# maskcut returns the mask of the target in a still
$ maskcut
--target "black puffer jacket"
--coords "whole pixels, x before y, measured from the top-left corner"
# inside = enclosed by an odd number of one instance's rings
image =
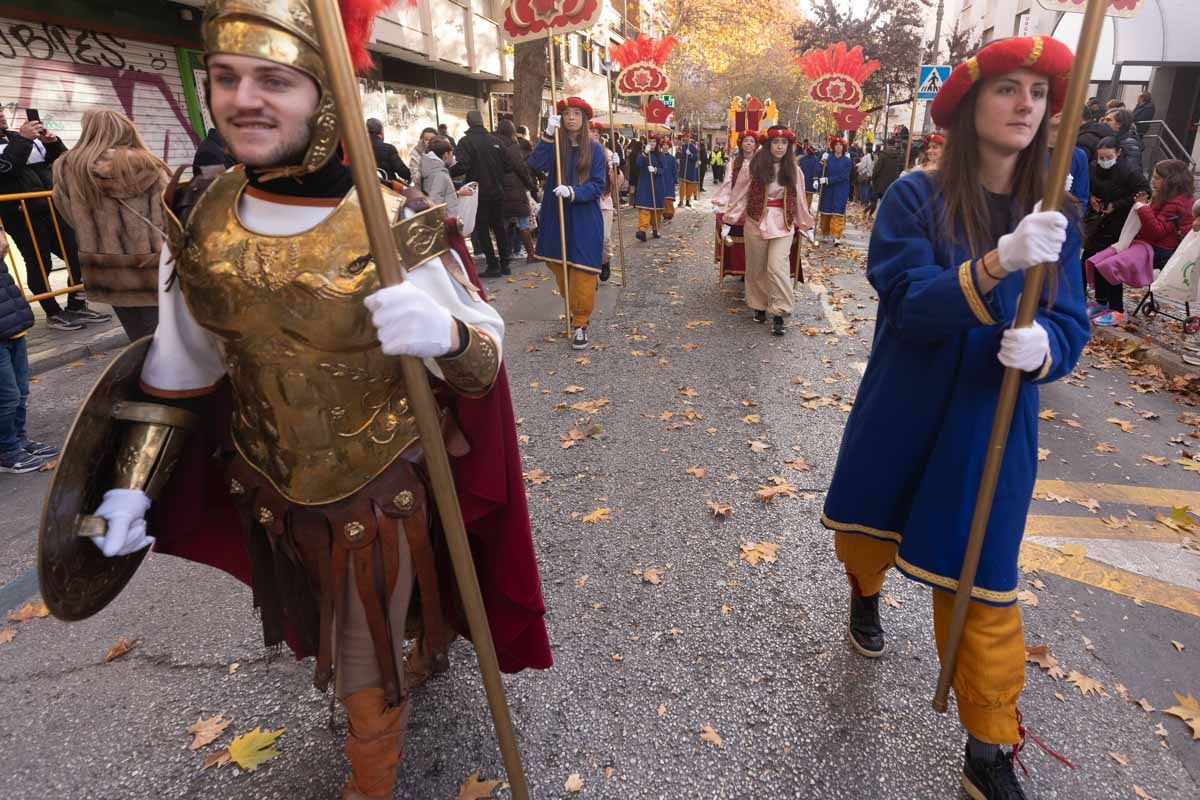
[[[29,304],[8,270],[0,268],[0,341],[8,340],[33,327],[34,323],[34,316]]]
[[[531,195],[536,195],[538,187],[526,163],[526,155],[520,143],[515,138],[506,143],[500,138],[505,165],[503,208],[504,216],[509,219],[529,216],[530,206],[526,194],[527,190]]]
[[[450,170],[453,177],[462,176],[466,182],[478,182],[480,189],[480,199],[495,202],[502,197],[504,189],[504,159],[500,144],[497,138],[482,126],[470,126],[455,149],[456,165]]]
[[[1098,200],[1102,208],[1106,209],[1111,203],[1112,211],[1106,214],[1094,211],[1089,204],[1084,221],[1085,239],[1085,251],[1089,256],[1116,243],[1119,237],[1127,216],[1134,203],[1134,195],[1140,191],[1150,191],[1147,183],[1140,173],[1132,168],[1124,159],[1119,159],[1117,164],[1108,169],[1103,169],[1095,162],[1091,163],[1089,179],[1090,196]]]
[[[1088,155],[1089,162],[1095,163],[1097,146],[1102,139],[1109,137],[1115,137],[1115,132],[1106,124],[1099,122],[1088,122],[1081,126],[1077,139],[1077,145],[1085,150]]]

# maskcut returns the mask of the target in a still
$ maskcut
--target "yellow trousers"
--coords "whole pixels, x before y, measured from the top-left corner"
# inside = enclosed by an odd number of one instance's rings
[[[675,197],[666,197],[664,200],[664,204],[663,215],[666,220],[670,220],[673,216],[675,211]]]
[[[1025,676],[1025,648],[1020,613],[1017,605],[993,606],[972,600],[969,608],[959,650],[953,685],[960,722],[971,735],[982,741],[995,744],[1015,744],[1020,740],[1017,718],[1017,701],[1023,688]],[[881,592],[886,574],[894,563],[898,544],[859,534],[837,532],[835,536],[836,556],[844,565],[850,584],[867,597]],[[950,624],[954,594],[935,588],[932,592],[935,641],[941,659]]]
[[[638,230],[644,233],[650,228],[657,232],[659,229],[661,219],[662,211],[638,208]]]
[[[691,201],[698,196],[699,183],[685,180],[680,182],[680,203],[686,203]]]
[[[836,239],[840,239],[844,233],[845,221],[845,216],[842,214],[820,213],[820,233],[825,236],[831,236]]]
[[[569,275],[569,305],[571,317],[570,325],[572,329],[579,327],[588,328],[591,313],[593,312],[598,280],[598,274],[572,269]],[[546,262],[554,275],[560,294],[565,294],[563,284],[563,270],[561,262]]]

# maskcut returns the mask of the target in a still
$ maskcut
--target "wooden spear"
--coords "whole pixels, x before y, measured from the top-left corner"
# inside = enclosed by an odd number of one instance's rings
[[[947,709],[948,694],[956,669],[958,654],[975,578],[1014,410],[1023,374],[1015,368],[1005,368],[981,479],[956,593],[933,704],[934,710],[944,713]],[[1087,7],[1068,87],[1042,204],[1042,210],[1059,210],[1065,191],[1065,184],[1075,149],[1076,121],[1080,118],[1102,28],[1107,0],[1088,0]],[[1032,324],[1040,301],[1045,269],[1057,268],[1057,264],[1043,264],[1027,270],[1013,327],[1027,327]]]
[[[401,358],[401,369],[417,425],[425,460],[478,661],[513,797],[528,800],[528,790],[502,680],[440,424],[440,416],[423,361],[414,357]],[[340,124],[339,128],[349,159],[373,257],[382,285],[389,286],[402,283],[407,275],[395,246],[376,171],[373,151],[365,128],[360,97],[337,0],[313,0],[314,22]]]

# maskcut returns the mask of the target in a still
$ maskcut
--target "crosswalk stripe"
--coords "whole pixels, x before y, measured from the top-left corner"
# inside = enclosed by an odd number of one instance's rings
[[[1052,493],[1082,499],[1092,498],[1102,503],[1110,503],[1167,508],[1174,506],[1189,506],[1194,509],[1200,509],[1200,491],[1116,484],[1060,481],[1062,480],[1037,480],[1035,487],[1036,492]]]
[[[1055,549],[1027,541],[1021,545],[1019,564],[1022,570],[1047,572],[1114,593],[1195,616],[1200,617],[1200,592],[1171,583],[1144,576],[1082,556],[1068,555]]]
[[[1025,535],[1046,537],[1178,542],[1183,539],[1183,535],[1157,523],[1132,520],[1126,520],[1127,527],[1114,529],[1104,524],[1098,516],[1089,517],[1054,515],[1028,515],[1026,524]]]

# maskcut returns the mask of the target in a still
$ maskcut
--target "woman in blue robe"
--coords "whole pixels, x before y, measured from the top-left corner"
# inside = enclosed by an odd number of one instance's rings
[[[638,212],[638,228],[635,235],[638,240],[643,242],[647,241],[647,231],[651,230],[654,238],[660,238],[659,227],[666,200],[666,178],[663,155],[659,150],[662,140],[656,135],[650,135],[643,152],[636,157],[637,180],[634,199],[634,205]]]
[[[819,230],[822,240],[828,240],[832,238],[833,245],[838,245],[843,234],[845,223],[845,212],[850,192],[850,179],[853,168],[852,160],[846,153],[846,142],[839,137],[831,137],[829,150],[822,154],[819,167],[821,173],[817,180],[820,193],[819,212]]]

